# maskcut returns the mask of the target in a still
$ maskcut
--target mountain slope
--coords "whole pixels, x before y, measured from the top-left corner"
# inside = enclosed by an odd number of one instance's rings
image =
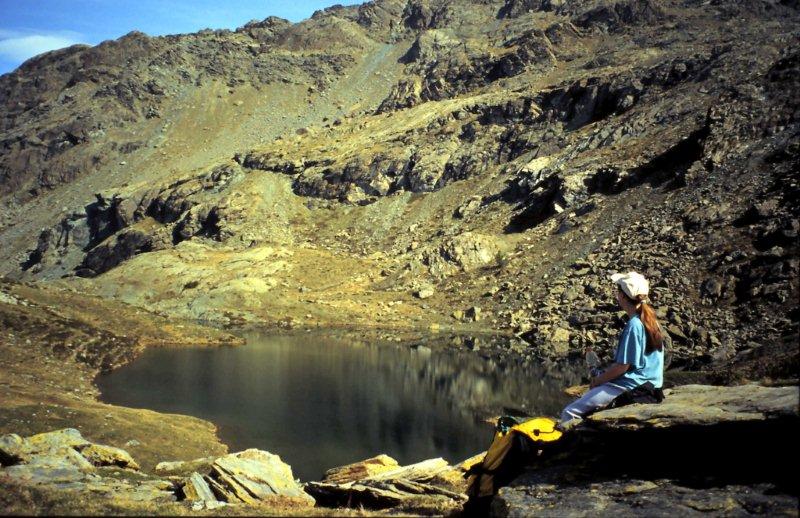
[[[675,343],[676,366],[714,369],[723,377],[730,365],[760,365],[759,376],[795,376],[798,321],[798,99],[798,12],[792,5],[770,2],[574,1],[414,1],[331,8],[297,25],[273,18],[240,29],[157,39],[135,34],[91,49],[75,48],[43,56],[0,78],[3,106],[3,273],[14,278],[47,280],[72,289],[89,290],[172,315],[230,324],[419,327],[502,332],[519,336],[510,349],[530,357],[566,357],[592,342],[608,353],[618,324],[606,275],[633,267],[653,280],[653,301]]]

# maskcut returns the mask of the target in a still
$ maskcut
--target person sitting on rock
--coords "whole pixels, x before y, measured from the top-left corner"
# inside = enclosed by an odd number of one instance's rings
[[[648,303],[649,283],[641,274],[634,272],[623,274],[613,274],[610,279],[616,284],[616,299],[620,306],[628,315],[629,319],[620,337],[613,364],[591,379],[590,390],[581,397],[564,408],[561,414],[561,426],[576,418],[582,418],[609,405],[622,395],[643,389],[660,392],[663,382],[664,353],[663,349],[664,337],[653,309]]]

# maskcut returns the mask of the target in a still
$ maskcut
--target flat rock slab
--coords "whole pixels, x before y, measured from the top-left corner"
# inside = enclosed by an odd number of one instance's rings
[[[762,421],[767,419],[785,417],[797,417],[800,403],[800,390],[797,386],[775,387],[765,387],[752,384],[731,387],[699,385],[686,385],[665,391],[665,399],[661,404],[633,405],[599,412],[588,417],[584,424],[594,429],[608,429],[631,430],[692,425],[710,425],[728,422],[745,421]]]
[[[558,487],[551,484],[533,483],[529,485],[524,476],[516,480],[512,486],[501,488],[492,505],[491,516],[518,517],[538,516],[545,517],[586,516],[646,516],[672,518],[676,516],[698,516],[702,515],[749,516],[753,514],[780,515],[796,515],[798,500],[795,496],[774,494],[772,485],[743,486],[735,485],[706,488],[692,488],[679,485],[669,480],[646,481],[642,480],[605,481],[567,487]]]

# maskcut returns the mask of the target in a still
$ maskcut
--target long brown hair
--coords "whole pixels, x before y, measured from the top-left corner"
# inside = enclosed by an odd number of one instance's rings
[[[646,296],[642,295],[638,295],[634,302],[637,306],[636,310],[640,318],[645,327],[647,338],[645,352],[649,354],[654,350],[662,351],[663,345],[663,335],[654,310],[646,301]]]
[[[647,297],[644,295],[639,295],[633,299],[628,296],[625,292],[618,287],[620,293],[636,307],[636,311],[645,328],[646,334],[646,345],[645,352],[648,354],[655,350],[661,351],[663,347],[664,338],[654,310],[646,301]]]

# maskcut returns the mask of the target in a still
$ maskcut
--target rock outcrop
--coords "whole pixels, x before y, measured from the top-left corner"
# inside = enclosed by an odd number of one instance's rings
[[[700,385],[684,385],[664,392],[666,399],[661,404],[628,406],[600,412],[589,417],[587,425],[593,430],[638,431],[686,426],[721,425],[738,422],[754,422],[797,418],[800,392],[797,386],[770,388],[751,384],[723,388]]]
[[[598,412],[568,432],[562,439],[570,448],[551,458],[534,462],[528,470],[499,492],[492,505],[493,516],[578,515],[598,511],[624,514],[661,514],[666,509],[688,515],[711,513],[734,514],[793,512],[797,505],[797,494],[793,488],[792,475],[775,464],[789,449],[800,423],[798,408],[800,394],[797,385],[771,388],[751,384],[732,387],[688,385],[665,391],[666,399],[662,404],[634,405]]]
[[[294,507],[313,506],[314,501],[295,480],[290,467],[277,456],[260,450],[251,449],[213,459],[179,463],[160,463],[156,470],[157,474],[169,472],[178,464],[196,469],[205,466],[205,475],[193,470],[188,476],[163,478],[141,473],[138,465],[125,450],[89,442],[75,429],[65,429],[24,438],[14,434],[0,436],[0,482],[28,487],[35,486],[87,495],[100,492],[117,501],[158,502],[187,502],[194,509],[214,509],[223,505],[255,504],[264,503]],[[126,476],[120,477],[120,469]]]
[[[159,502],[169,502],[177,500],[173,483],[138,474],[139,466],[123,449],[88,442],[77,429],[64,429],[23,438],[13,433],[0,438],[0,482],[27,486],[43,486],[68,491],[91,493],[105,493],[121,500]],[[128,479],[114,476],[114,471],[120,469],[130,474]]]
[[[317,505],[333,507],[366,507],[372,509],[392,508],[408,512],[424,510],[449,513],[459,510],[466,500],[463,484],[465,465],[451,466],[442,459],[433,459],[402,467],[393,459],[385,455],[330,470],[322,482],[312,482],[302,485],[294,479],[291,468],[276,455],[255,448],[218,457],[176,462],[161,462],[156,467],[156,476],[140,472],[140,468],[125,450],[89,442],[75,429],[64,429],[23,438],[13,433],[0,437],[0,483],[68,492],[82,497],[101,492],[119,504],[126,502],[157,503],[182,502],[193,510],[214,509],[229,505],[300,509]]]

